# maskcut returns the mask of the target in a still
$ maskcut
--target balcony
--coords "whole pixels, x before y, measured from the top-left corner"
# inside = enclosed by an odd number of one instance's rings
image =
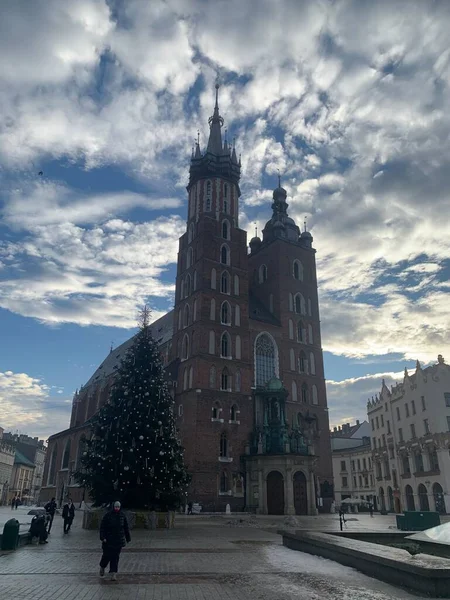
[[[419,478],[423,477],[427,477],[436,476],[440,475],[440,470],[431,470],[427,471],[418,471],[414,472],[414,476]]]

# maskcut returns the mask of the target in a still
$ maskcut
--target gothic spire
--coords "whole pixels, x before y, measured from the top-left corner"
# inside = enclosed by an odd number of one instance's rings
[[[223,150],[221,132],[221,128],[224,122],[223,118],[219,115],[218,96],[219,85],[217,82],[215,86],[216,92],[216,98],[213,116],[209,118],[208,122],[210,126],[210,134],[208,143],[206,152],[217,156],[221,155]]]

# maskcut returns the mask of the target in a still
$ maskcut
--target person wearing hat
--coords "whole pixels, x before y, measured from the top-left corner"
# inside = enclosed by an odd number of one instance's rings
[[[102,547],[103,553],[100,562],[100,576],[103,577],[105,573],[105,569],[109,563],[110,567],[111,580],[116,580],[121,549],[127,545],[131,540],[127,518],[121,509],[121,503],[117,500],[110,511],[103,517],[100,528],[100,539],[102,542]]]

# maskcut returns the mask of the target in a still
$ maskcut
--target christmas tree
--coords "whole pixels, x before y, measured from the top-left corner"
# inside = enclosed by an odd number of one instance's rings
[[[99,506],[120,499],[124,507],[166,510],[178,506],[184,497],[189,478],[183,461],[183,450],[178,439],[173,410],[174,403],[164,379],[163,366],[157,344],[152,337],[149,325],[149,311],[146,306],[141,312],[140,329],[117,372],[108,401],[100,410],[92,422],[92,436],[81,459],[82,467],[75,475],[76,480],[86,486],[95,505]]]

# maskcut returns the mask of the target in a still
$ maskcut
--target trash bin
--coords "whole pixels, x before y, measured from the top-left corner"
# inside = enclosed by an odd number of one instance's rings
[[[396,515],[397,526],[397,530],[398,529],[402,531],[407,531],[407,520],[405,515]]]
[[[1,550],[16,550],[18,546],[19,540],[19,531],[20,525],[18,519],[9,519],[5,524],[3,530],[1,545]]]

